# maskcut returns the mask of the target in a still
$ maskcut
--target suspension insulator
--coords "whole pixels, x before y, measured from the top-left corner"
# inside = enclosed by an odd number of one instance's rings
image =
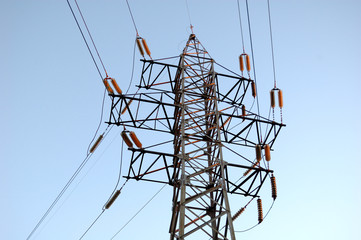
[[[256,157],[257,161],[260,161],[262,157],[262,150],[261,145],[257,144],[255,150],[256,148]]]
[[[272,198],[275,200],[277,197],[277,193],[276,180],[274,176],[272,174],[271,179],[272,194]]]
[[[140,38],[138,38],[136,39],[137,45],[140,53],[144,58],[144,53],[143,49],[141,45]]]
[[[105,80],[104,78],[103,82],[109,94],[114,94],[114,92],[110,85],[109,84],[106,78]]]
[[[283,95],[282,90],[280,90],[278,91],[278,95],[279,107],[282,108],[283,106]]]
[[[253,169],[249,169],[245,172],[244,172],[243,176],[244,176],[248,175],[251,171]]]
[[[249,55],[246,54],[246,67],[248,72],[252,71],[251,70],[251,67]]]
[[[257,160],[252,166],[254,168],[258,166],[261,160]]]
[[[244,207],[239,210],[237,212],[232,218],[232,222],[233,221],[237,218],[245,211],[245,207]]]
[[[275,106],[275,94],[274,90],[272,90],[270,91],[270,95],[271,107],[274,108]]]
[[[245,105],[242,105],[242,116],[246,116],[246,109]]]
[[[95,148],[96,149],[103,138],[103,135],[100,135],[96,141],[90,149],[89,151],[90,153],[94,152]]]
[[[271,160],[271,156],[270,147],[267,143],[264,148],[265,150],[265,157],[266,161],[270,161]]]
[[[240,69],[243,74],[244,69],[244,65],[243,54],[239,56],[239,59]]]
[[[251,84],[252,92],[252,96],[255,98],[257,95],[256,90],[256,86],[254,81],[253,80]]]
[[[113,78],[112,77],[111,81],[114,88],[117,92],[118,94],[122,94],[122,91],[118,85],[115,79]]]
[[[226,120],[221,127],[221,129],[230,121],[232,117],[230,115]]]
[[[135,144],[138,148],[142,148],[142,144],[141,143],[134,132],[132,130],[129,135],[130,135],[131,138]]]
[[[117,190],[110,200],[108,201],[105,207],[105,209],[109,209],[110,207],[114,202],[120,194],[120,190]]]
[[[259,197],[257,200],[258,212],[258,221],[260,224],[263,220],[263,212],[262,205],[262,201]]]
[[[257,160],[252,166],[252,168],[256,168],[258,164],[259,164],[261,159],[259,160]],[[242,175],[244,176],[248,175],[251,171],[252,170],[254,169],[249,169]]]
[[[142,37],[142,42],[145,50],[148,56],[151,57],[151,53],[149,49],[145,39],[143,38]]]
[[[132,143],[126,134],[126,133],[124,130],[121,134],[122,137],[124,141],[127,145],[129,148],[133,148],[133,144]]]
[[[130,105],[132,103],[133,99],[131,99],[128,104],[128,105],[124,107],[121,113],[121,115],[124,114]]]

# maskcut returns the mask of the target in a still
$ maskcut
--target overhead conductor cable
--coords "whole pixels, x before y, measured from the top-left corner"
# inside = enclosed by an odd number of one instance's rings
[[[47,210],[27,237],[27,240],[31,238],[32,236],[52,210],[69,187],[77,176],[88,161],[92,155],[90,151],[81,163],[80,165],[58,195]],[[67,0],[67,3],[70,9],[74,19],[80,32],[89,52],[101,79],[103,80],[103,77],[100,71],[97,63],[87,41],[74,12],[69,0]],[[75,1],[76,5],[83,20],[84,24],[86,27],[90,38],[91,38],[94,48],[95,48],[98,55],[100,61],[107,76],[107,74],[104,65],[97,50],[88,28],[77,3],[76,0]],[[92,146],[95,148],[90,150],[94,151],[95,149],[99,144],[103,137],[99,137],[97,141],[99,141],[97,144],[97,142]],[[108,132],[108,127],[103,134],[100,136],[106,136]],[[104,102],[104,97],[103,99],[103,104]]]
[[[270,39],[271,46],[272,62],[273,70],[274,86],[272,90],[270,92],[271,105],[273,116],[273,120],[274,118],[275,98],[275,91],[278,91],[278,101],[280,109],[281,124],[283,120],[282,118],[283,98],[283,94],[281,89],[277,88],[276,73],[275,65],[274,52],[273,40],[272,27],[271,19],[270,2],[271,1],[267,0],[268,12],[269,25]]]

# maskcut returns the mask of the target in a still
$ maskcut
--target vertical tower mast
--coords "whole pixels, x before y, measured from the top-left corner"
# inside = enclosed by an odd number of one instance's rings
[[[179,102],[179,107],[175,109],[175,128],[180,130],[175,136],[174,140],[175,154],[179,156],[179,167],[182,171],[178,182],[174,185],[173,212],[170,230],[171,239],[184,239],[193,233],[197,236],[206,235],[206,237],[214,239],[226,239],[228,227],[230,231],[230,239],[235,239],[225,183],[225,175],[220,130],[219,116],[216,92],[216,87],[214,67],[214,62],[195,36],[191,34],[181,56],[180,65],[176,88],[176,98]],[[226,225],[224,229],[219,228]]]

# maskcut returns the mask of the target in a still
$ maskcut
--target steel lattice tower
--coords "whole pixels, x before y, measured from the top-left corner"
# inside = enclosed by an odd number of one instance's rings
[[[108,124],[124,125],[126,127],[155,131],[164,136],[164,140],[153,145],[139,148],[128,145],[132,155],[127,178],[168,184],[173,186],[173,195],[172,216],[169,230],[171,239],[235,239],[233,224],[229,199],[229,195],[257,197],[260,190],[269,173],[274,172],[254,160],[254,156],[248,157],[239,149],[244,148],[252,149],[258,146],[263,148],[266,144],[272,146],[283,124],[262,117],[249,110],[245,111],[244,100],[254,81],[234,74],[230,75],[215,72],[215,63],[193,33],[191,34],[179,59],[178,65],[166,63],[162,60],[143,60],[143,68],[138,89],[143,90],[133,94],[111,94],[112,104]],[[262,138],[261,125],[266,125],[266,135]],[[242,181],[238,181],[244,170],[248,172]],[[220,82],[227,81],[227,84]]]
[[[215,81],[214,62],[193,34],[191,35],[182,53],[179,67],[181,72],[176,84],[177,89],[175,102],[180,103],[175,113],[175,130],[174,147],[179,159],[179,167],[181,175],[178,182],[174,185],[173,206],[173,212],[170,232],[173,238],[178,235],[181,240],[199,229],[212,233],[212,239],[226,238],[217,227],[222,221],[229,224],[231,232],[231,239],[235,239],[225,184],[224,162],[222,155],[222,146],[220,138],[220,124]],[[194,224],[195,228],[188,228],[188,224]],[[179,232],[175,226],[179,220]]]

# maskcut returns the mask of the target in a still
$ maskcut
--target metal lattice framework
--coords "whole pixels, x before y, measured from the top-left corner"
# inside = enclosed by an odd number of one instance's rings
[[[169,232],[172,239],[235,239],[229,199],[229,195],[256,197],[267,177],[273,171],[268,168],[268,164],[255,164],[254,151],[255,146],[272,146],[280,130],[284,125],[260,116],[245,109],[246,98],[249,94],[253,80],[238,76],[219,73],[215,71],[215,63],[193,33],[191,34],[179,59],[178,65],[169,64],[161,60],[142,60],[143,68],[138,89],[143,90],[133,94],[111,94],[112,104],[108,124],[124,125],[126,127],[155,131],[163,137],[153,145],[140,148],[129,148],[132,154],[129,170],[125,178],[163,183],[173,186],[173,200],[172,215]],[[241,180],[243,172],[247,172]]]

